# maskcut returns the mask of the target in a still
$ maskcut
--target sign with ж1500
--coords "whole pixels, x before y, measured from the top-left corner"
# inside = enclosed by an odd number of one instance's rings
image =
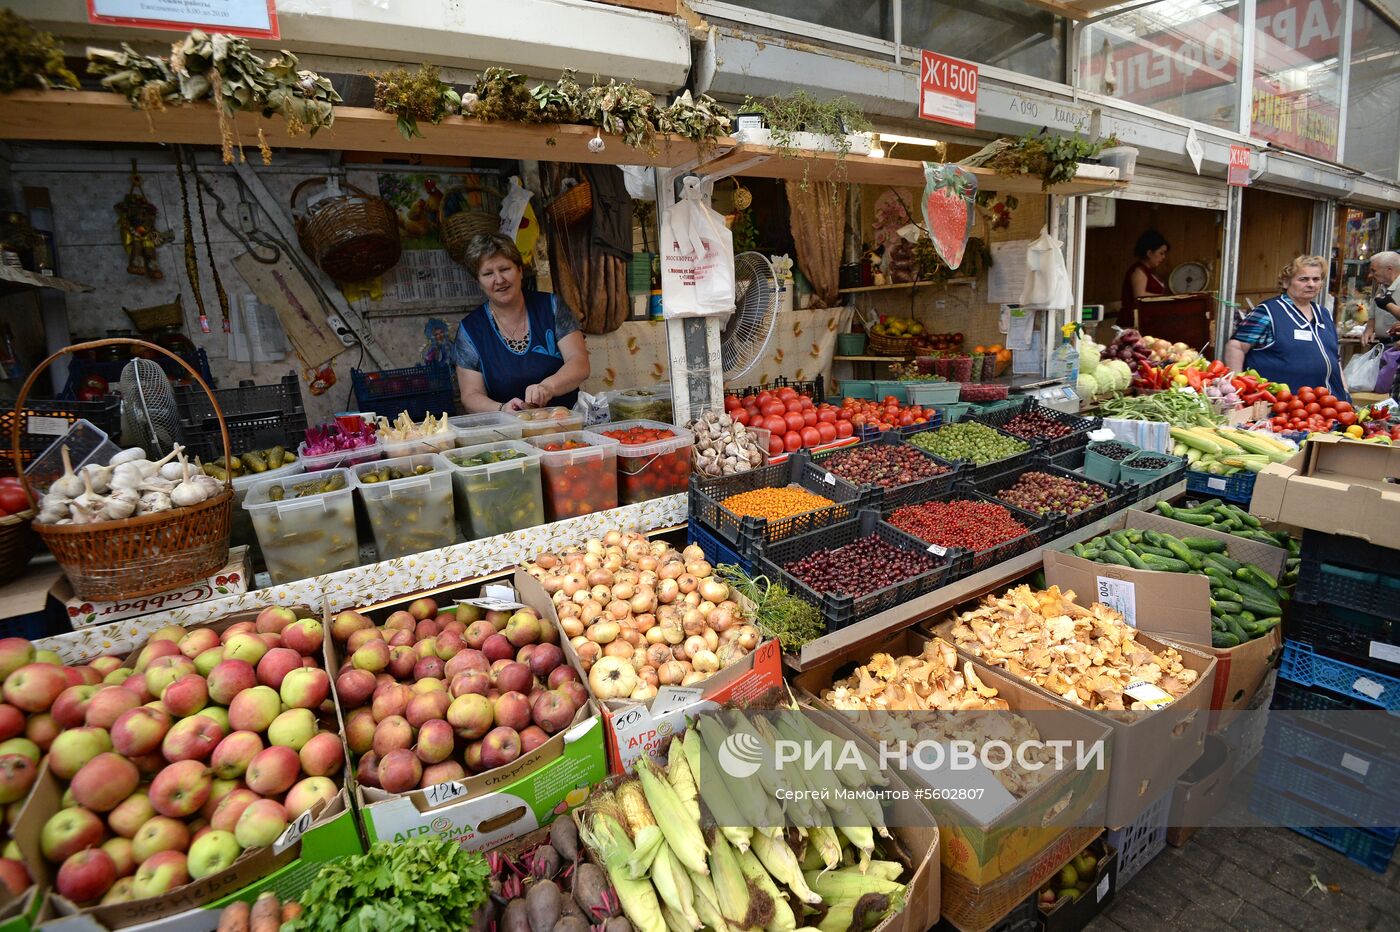
[[[919,112],[920,118],[974,129],[976,122],[978,70],[976,65],[936,53],[923,50],[921,62]]]

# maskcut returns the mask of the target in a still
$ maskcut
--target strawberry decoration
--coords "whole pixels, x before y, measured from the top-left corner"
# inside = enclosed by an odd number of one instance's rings
[[[925,183],[923,208],[924,217],[929,236],[940,258],[952,270],[960,267],[974,221],[974,205],[978,190],[977,177],[964,168],[953,164],[924,162]]]

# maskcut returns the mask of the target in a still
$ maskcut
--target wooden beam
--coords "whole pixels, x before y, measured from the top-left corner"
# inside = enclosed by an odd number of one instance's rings
[[[656,13],[664,15],[673,16],[677,14],[678,0],[593,0],[596,2],[646,12]]]

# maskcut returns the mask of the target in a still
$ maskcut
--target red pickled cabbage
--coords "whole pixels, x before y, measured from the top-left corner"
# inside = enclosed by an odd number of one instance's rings
[[[347,450],[352,450],[372,445],[377,441],[375,425],[360,420],[358,429],[346,430],[340,423],[330,423],[305,430],[306,444],[303,454],[317,456]]]

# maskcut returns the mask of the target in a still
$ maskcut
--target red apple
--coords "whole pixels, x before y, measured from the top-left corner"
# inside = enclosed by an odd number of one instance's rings
[[[287,746],[273,745],[258,753],[251,762],[245,775],[245,781],[250,789],[262,796],[273,796],[283,793],[293,785],[300,773],[300,762],[296,751]]]
[[[55,886],[60,895],[78,905],[90,903],[100,899],[116,881],[116,866],[110,855],[99,848],[92,848],[75,853],[65,860],[58,871]]]
[[[564,663],[564,656],[562,651],[557,645],[545,643],[536,645],[527,663],[530,670],[534,675],[547,682],[552,673]]]
[[[374,675],[368,671],[351,668],[341,672],[336,679],[335,688],[342,704],[346,708],[355,708],[363,704],[368,700],[376,685]]]
[[[466,775],[465,769],[459,762],[449,760],[430,765],[425,767],[419,784],[420,788],[426,788],[436,784],[464,779]]]
[[[390,716],[376,725],[372,748],[379,757],[383,758],[392,750],[412,747],[416,730],[401,716]]]
[[[437,603],[431,598],[425,597],[421,597],[411,602],[408,608],[409,614],[419,621],[434,617],[438,611]]]
[[[181,654],[192,661],[202,653],[221,645],[220,634],[208,628],[198,628],[186,632],[177,642]]]
[[[161,700],[171,715],[181,718],[192,715],[202,709],[208,704],[209,696],[206,680],[197,673],[191,673],[180,677],[168,686],[160,695]]]
[[[158,749],[171,727],[171,717],[164,711],[144,706],[138,706],[122,713],[111,727],[110,735],[113,748],[120,754],[130,757],[142,756]]]
[[[466,740],[475,740],[484,736],[494,724],[494,712],[492,702],[483,695],[474,693],[466,693],[455,699],[449,707],[446,716],[448,722]]]
[[[333,617],[331,623],[331,635],[338,642],[346,642],[354,631],[372,628],[374,623],[368,618],[354,611],[341,611]]]
[[[347,744],[351,751],[356,754],[361,754],[371,749],[375,730],[377,724],[371,711],[367,708],[361,708],[352,712],[346,719],[345,728]]]
[[[108,813],[107,824],[113,832],[122,837],[133,838],[144,824],[156,814],[146,790],[138,790],[129,796]]]
[[[513,730],[518,731],[531,723],[531,710],[526,695],[517,691],[509,691],[504,693],[495,701],[494,714],[496,724],[508,727]]]
[[[26,712],[41,712],[50,708],[56,699],[70,684],[61,668],[45,663],[31,663],[20,667],[6,677],[1,689],[6,702]]]
[[[313,618],[306,618],[289,625],[281,631],[284,646],[304,656],[319,656],[324,640],[324,627],[321,621]]]
[[[140,773],[136,765],[123,756],[109,751],[98,755],[83,765],[73,777],[69,786],[77,803],[96,812],[107,812],[113,809],[135,791],[140,782]]]
[[[303,745],[298,754],[302,770],[310,776],[318,776],[329,777],[339,772],[344,762],[343,744],[339,736],[330,732],[320,732]]]
[[[84,724],[88,705],[91,699],[100,689],[96,686],[83,684],[69,687],[62,691],[55,700],[50,711],[56,723],[62,728],[73,728]]]
[[[132,838],[134,856],[138,864],[163,851],[186,851],[191,840],[191,834],[189,828],[183,820],[168,816],[156,815],[143,824]]]
[[[300,667],[291,671],[283,678],[280,691],[282,702],[289,708],[318,709],[330,695],[330,679],[325,671],[315,667]]]
[[[14,706],[7,703],[0,704],[0,741],[5,741],[22,733],[24,728],[25,720],[24,713]]]
[[[201,808],[211,792],[212,774],[201,762],[194,760],[182,760],[169,765],[156,774],[149,791],[151,802],[158,814],[178,818],[190,816]]]
[[[556,690],[570,699],[576,709],[585,706],[588,700],[588,693],[586,688],[579,680],[566,680],[557,686]]]
[[[379,757],[371,751],[361,757],[357,766],[355,776],[357,782],[361,785],[376,788],[380,788],[377,772]]]
[[[518,758],[521,752],[521,741],[519,733],[515,729],[505,726],[498,726],[487,733],[482,742],[481,761],[483,767],[488,770],[509,764]]]
[[[520,733],[522,756],[528,754],[548,741],[550,737],[543,729],[536,725],[531,725],[524,729]]]
[[[514,661],[509,661],[495,669],[494,685],[503,692],[514,692],[527,693],[533,685],[533,676],[528,665]]]
[[[290,608],[274,606],[263,609],[255,619],[255,628],[258,633],[280,633],[289,625],[296,621],[296,615]]]
[[[219,802],[210,818],[209,824],[212,829],[226,831],[233,831],[243,811],[254,802],[261,798],[251,790],[245,787],[238,787],[233,790]]]
[[[30,716],[25,727],[25,736],[32,741],[42,750],[48,750],[61,730],[60,726],[50,713],[44,712]]]
[[[507,638],[500,634],[492,634],[483,644],[481,650],[487,660],[493,663],[498,660],[512,660],[515,654],[516,649]]]
[[[214,747],[210,759],[210,767],[214,775],[220,779],[229,780],[237,779],[243,776],[252,760],[265,747],[262,739],[257,733],[249,731],[235,731],[225,737]]]
[[[45,858],[54,863],[60,863],[79,851],[100,845],[106,836],[106,828],[100,818],[90,810],[80,806],[74,806],[59,810],[46,820],[39,835],[40,846]]]
[[[195,715],[176,722],[166,735],[161,745],[161,750],[166,759],[172,762],[188,760],[206,761],[226,734],[224,727],[211,716]]]
[[[164,895],[172,890],[189,882],[188,855],[182,850],[165,850],[154,854],[141,863],[132,879],[132,887],[131,894],[133,899],[143,899]]]
[[[70,779],[89,761],[98,755],[113,749],[113,743],[108,733],[103,729],[84,726],[62,732],[56,737],[49,750],[49,765],[54,774],[64,780]]]
[[[567,728],[572,722],[577,710],[572,701],[559,690],[551,690],[543,693],[532,703],[531,712],[534,722],[549,734],[555,734]]]
[[[417,787],[422,775],[422,764],[414,753],[406,749],[396,749],[391,751],[378,762],[377,775],[381,788],[388,792],[399,793],[411,791]]]
[[[465,631],[464,640],[470,649],[481,650],[486,641],[498,633],[494,625],[483,619],[470,624]]]
[[[419,730],[414,750],[424,764],[433,764],[441,762],[451,756],[455,748],[455,735],[452,727],[445,719],[437,718],[425,722]]]
[[[302,656],[291,648],[279,647],[270,650],[261,657],[257,664],[257,676],[260,683],[275,689],[279,689],[286,675],[290,672],[301,667]]]

